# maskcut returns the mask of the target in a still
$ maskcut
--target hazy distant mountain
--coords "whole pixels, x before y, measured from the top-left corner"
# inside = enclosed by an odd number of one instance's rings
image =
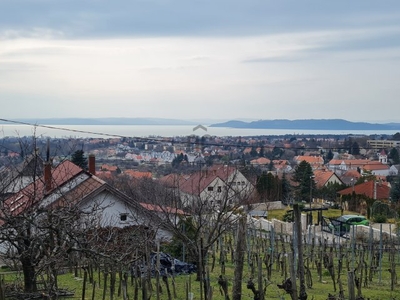
[[[198,123],[190,121],[184,120],[171,119],[155,118],[45,118],[41,119],[19,119],[13,121],[18,121],[31,124],[50,125],[198,125]],[[0,122],[2,124],[10,124],[7,122]]]
[[[235,120],[211,124],[210,119],[199,120],[185,120],[157,118],[113,118],[62,118],[20,119],[14,119],[13,121],[42,125],[195,125],[208,125],[212,127],[249,128],[250,129],[292,129],[315,130],[400,130],[400,123],[378,123],[356,122],[352,122],[341,119],[314,119],[292,120],[283,119],[251,121]],[[11,124],[8,122],[0,121],[0,124]]]
[[[400,130],[400,123],[387,123],[383,124],[362,122],[352,122],[341,119],[313,119],[295,120],[278,119],[274,120],[261,120],[249,122],[238,121],[234,120],[226,122],[213,124],[209,127],[223,127],[238,128],[261,129],[292,129],[315,130]]]

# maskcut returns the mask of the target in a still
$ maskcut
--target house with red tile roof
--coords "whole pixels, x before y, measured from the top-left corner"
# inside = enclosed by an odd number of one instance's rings
[[[166,186],[176,190],[179,195],[184,206],[192,207],[200,203],[202,204],[206,203],[210,205],[233,205],[245,200],[253,194],[254,188],[253,184],[235,167],[223,165],[219,165],[206,168],[188,175],[183,175],[171,174],[160,178],[160,182]]]
[[[279,173],[288,173],[292,171],[293,169],[290,165],[288,160],[273,160],[273,166],[276,172]]]
[[[138,179],[145,178],[152,178],[152,173],[150,172],[136,171],[138,170],[127,169],[122,173],[132,178]]]
[[[254,166],[268,166],[271,162],[271,160],[267,158],[263,157],[259,157],[261,158],[254,159],[250,161],[250,164]]]
[[[363,165],[362,171],[363,173],[370,174],[378,176],[386,176],[390,175],[390,168],[387,164],[383,164],[380,162],[379,162],[372,164],[368,164],[364,166]]]
[[[95,174],[95,166],[94,157],[89,157],[89,172],[85,171],[67,159],[54,167],[51,163],[46,163],[44,167],[43,175],[19,191],[4,200],[2,214],[10,216],[16,216],[22,213],[42,209],[73,206],[87,211],[96,206],[97,211],[101,211],[96,221],[101,226],[123,227],[134,225],[144,225],[154,229],[157,233],[157,239],[171,238],[170,234],[158,223],[159,219],[149,218],[149,211],[146,210],[147,205],[142,205],[108,184],[97,176]]]
[[[355,184],[355,183],[361,176],[361,174],[356,170],[349,170],[339,177],[344,184],[349,186]]]
[[[316,183],[316,187],[319,188],[323,188],[321,187],[327,186],[331,184],[343,184],[343,183],[339,177],[332,171],[326,170],[315,170],[314,173],[314,182]]]
[[[107,165],[109,164],[103,164],[102,166],[101,164],[100,170],[102,171],[117,172],[118,168],[117,166]]]
[[[341,195],[350,195],[354,192],[357,195],[364,195],[369,198],[371,199],[380,200],[388,200],[390,195],[390,187],[387,183],[381,182],[379,182],[371,180],[360,184],[355,185],[351,187],[345,189],[338,192]]]
[[[378,161],[376,161],[365,159],[333,159],[326,164],[326,165],[330,170],[343,173],[349,170],[363,170],[366,166],[370,166],[369,168],[373,168],[371,166],[378,165],[382,165],[382,163]]]
[[[322,157],[318,156],[296,156],[294,157],[294,161],[297,165],[299,164],[303,161],[305,161],[310,164],[313,170],[319,169],[323,167],[324,163],[324,161]]]

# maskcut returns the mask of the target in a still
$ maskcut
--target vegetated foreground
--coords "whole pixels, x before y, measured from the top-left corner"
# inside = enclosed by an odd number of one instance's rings
[[[60,289],[74,292],[73,299],[193,299],[233,299],[231,294],[235,267],[234,261],[237,238],[235,231],[222,237],[207,257],[207,268],[204,272],[205,279],[201,289],[200,282],[196,280],[196,274],[158,276],[144,273],[142,277],[134,277],[133,266],[125,266],[118,269],[111,266],[99,266],[93,262],[83,266],[77,266],[74,270],[58,277],[58,285]],[[399,299],[397,272],[400,262],[399,239],[389,239],[378,243],[360,237],[356,240],[348,240],[341,244],[329,244],[319,240],[314,240],[309,244],[304,244],[304,274],[307,299],[350,299],[351,288],[357,299]],[[292,253],[298,254],[298,249],[294,249],[295,242],[292,236],[248,230],[246,242],[247,248],[245,252],[241,299],[294,299],[288,292],[294,287],[290,284],[291,272],[296,271],[297,293],[300,289],[298,258],[293,257]],[[22,285],[20,273],[14,272],[3,276],[4,280],[3,291],[15,291]],[[208,296],[204,294],[204,285],[209,285]]]

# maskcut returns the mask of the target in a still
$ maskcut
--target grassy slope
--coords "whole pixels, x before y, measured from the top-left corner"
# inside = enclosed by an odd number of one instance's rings
[[[398,291],[400,287],[400,282],[396,287],[394,292],[390,292],[390,278],[388,260],[386,255],[383,260],[382,273],[377,272],[374,277],[368,288],[363,287],[362,295],[372,300],[400,299],[400,294]],[[315,266],[311,266],[313,285],[312,289],[307,289],[308,299],[323,300],[327,298],[328,293],[337,294],[339,291],[334,292],[332,281],[327,270],[324,269],[323,273],[322,282],[318,282],[319,278]],[[195,299],[200,299],[200,294],[199,283],[194,281],[195,275],[186,275],[175,277],[177,296],[175,299],[185,299],[185,287],[190,281]],[[276,286],[285,279],[280,273],[276,271],[276,264],[274,264],[274,268],[271,280],[268,284],[266,299],[290,299],[290,296]],[[82,291],[83,274],[76,278],[71,274],[66,274],[59,277],[59,286],[62,288],[67,288],[75,291],[74,299],[81,299]],[[217,281],[220,274],[220,268],[217,264],[210,276],[210,282],[213,288],[213,300],[224,300],[220,293]],[[243,281],[243,295],[242,299],[254,299],[251,291],[246,288],[246,284],[252,274],[250,269],[247,265],[244,270]],[[229,282],[229,293],[232,289],[233,271],[233,266],[230,259],[226,267],[226,276]],[[3,275],[3,277],[7,283],[16,282],[22,285],[22,279],[20,275],[13,274]],[[99,285],[97,282],[95,290],[95,295],[94,299],[103,299],[103,282]],[[347,271],[344,263],[344,270],[342,273],[342,281],[344,288],[346,297],[348,296],[347,287]],[[274,218],[281,219],[286,210],[270,211],[269,218]],[[324,212],[324,216],[329,217],[335,217],[340,215],[340,210],[329,210]],[[92,285],[88,284],[85,299],[92,300]],[[163,293],[160,295],[160,299],[168,299],[165,286],[162,282],[161,284]],[[133,288],[129,283],[128,290],[129,299],[133,299]],[[400,262],[400,255],[395,256],[398,261],[397,268]],[[155,291],[150,299],[157,299]],[[105,299],[111,299],[108,290]],[[117,294],[113,299],[118,300],[122,299],[122,296],[117,297]],[[343,212],[347,214],[352,212]],[[140,293],[138,298],[141,299]],[[155,284],[155,279],[152,283]]]

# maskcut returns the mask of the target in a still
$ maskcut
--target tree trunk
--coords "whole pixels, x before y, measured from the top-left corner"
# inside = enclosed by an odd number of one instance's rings
[[[236,248],[235,255],[235,260],[234,279],[232,293],[232,300],[240,300],[242,295],[242,282],[244,263],[244,258],[246,250],[246,229],[247,225],[246,221],[247,221],[245,216],[242,216],[239,221],[238,235]]]
[[[22,267],[24,278],[24,290],[29,293],[38,291],[37,290],[37,285],[36,280],[35,269],[32,262],[30,258],[25,256],[21,260]]]

